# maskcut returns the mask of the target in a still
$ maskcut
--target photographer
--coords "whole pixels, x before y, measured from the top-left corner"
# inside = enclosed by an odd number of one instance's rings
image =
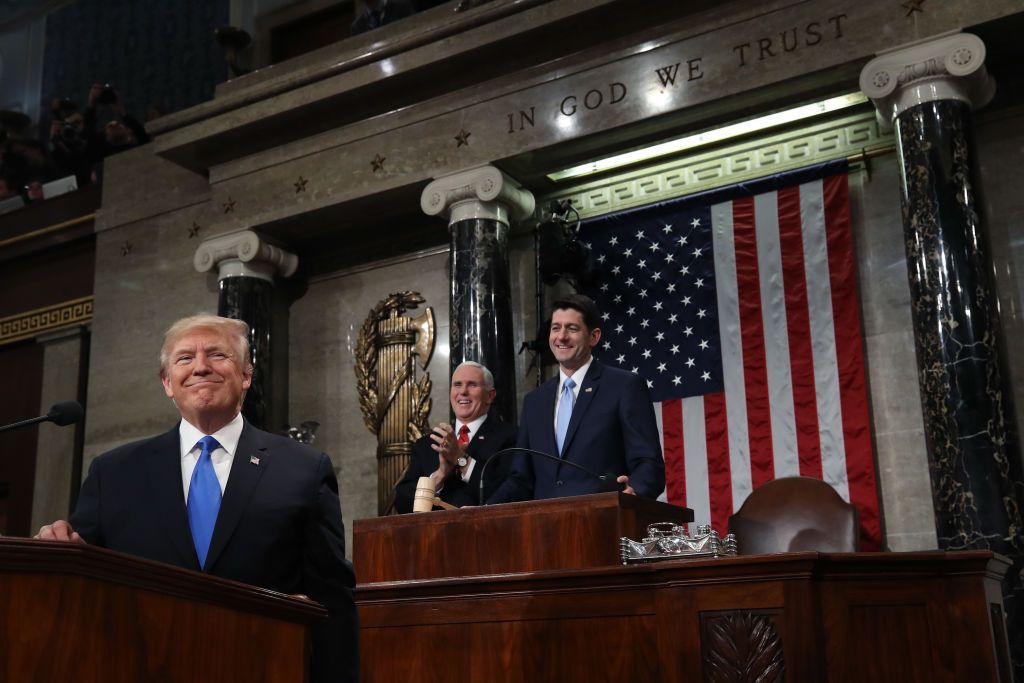
[[[110,84],[102,85],[95,82],[90,89],[84,119],[86,130],[90,131],[95,141],[97,160],[131,147],[149,142],[150,138],[139,121],[126,112],[122,98]]]
[[[55,99],[52,104],[53,115],[50,133],[50,149],[52,158],[58,169],[60,176],[75,175],[78,186],[82,187],[92,182],[92,173],[95,162],[99,159],[94,141],[86,129],[85,117],[76,103],[68,99]]]

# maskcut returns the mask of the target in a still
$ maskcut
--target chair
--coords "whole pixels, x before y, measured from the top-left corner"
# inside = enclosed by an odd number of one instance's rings
[[[858,550],[859,528],[858,513],[854,507],[843,500],[830,485],[819,479],[798,476],[781,478],[768,482],[751,493],[741,507],[729,520],[729,531],[736,534],[739,554],[756,554],[803,551],[836,552],[852,552]]]

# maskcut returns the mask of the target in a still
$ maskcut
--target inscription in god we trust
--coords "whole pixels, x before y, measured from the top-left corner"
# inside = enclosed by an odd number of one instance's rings
[[[729,70],[739,74],[755,64],[771,61],[789,53],[813,50],[830,41],[838,41],[844,38],[843,24],[848,14],[843,13],[817,20],[810,21],[733,45],[729,52],[709,58],[703,56],[690,56],[655,67],[653,75],[662,92],[669,90],[677,91],[688,84],[705,79],[708,64],[721,66],[720,78]],[[558,101],[543,105],[534,104],[506,113],[507,134],[517,134],[536,127],[538,111],[544,114],[541,120],[557,123],[559,119],[579,116],[584,112],[611,108],[629,100],[632,83],[615,80],[602,84],[598,84],[565,94]],[[636,85],[646,85],[641,79],[649,79],[653,74],[639,75]]]

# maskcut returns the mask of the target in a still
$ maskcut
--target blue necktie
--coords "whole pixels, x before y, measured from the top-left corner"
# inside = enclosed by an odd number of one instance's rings
[[[204,568],[221,501],[221,489],[213,467],[211,455],[220,445],[213,436],[205,436],[196,444],[202,449],[191,478],[187,503],[188,518],[200,566]]]
[[[565,380],[560,398],[556,423],[556,443],[558,448],[559,454],[561,454],[572,413],[575,400],[573,389],[576,385],[573,379],[569,378]]]

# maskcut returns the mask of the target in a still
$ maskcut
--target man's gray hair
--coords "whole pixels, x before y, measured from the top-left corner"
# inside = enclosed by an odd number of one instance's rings
[[[477,368],[481,371],[484,379],[484,388],[488,391],[495,388],[493,375],[487,367],[475,361],[464,361],[458,365],[452,373],[453,376],[457,370],[465,366]]]
[[[243,321],[204,313],[179,319],[166,330],[159,358],[162,377],[169,363],[174,344],[185,335],[194,330],[199,329],[214,330],[223,334],[228,338],[240,365],[244,372],[251,373],[253,369],[250,354],[249,334],[250,330],[249,325]]]

